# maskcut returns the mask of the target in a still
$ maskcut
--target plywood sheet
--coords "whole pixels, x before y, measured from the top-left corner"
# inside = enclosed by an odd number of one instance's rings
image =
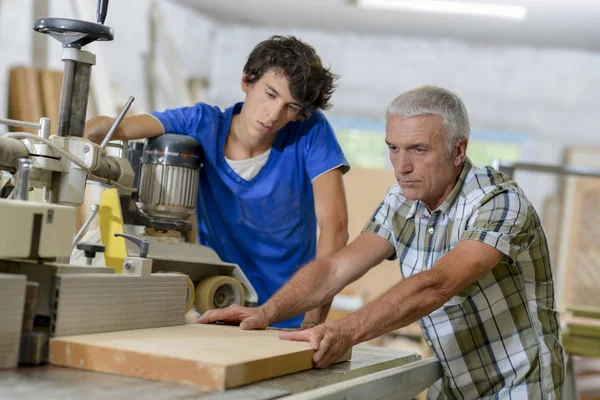
[[[377,208],[385,198],[387,192],[396,182],[393,170],[383,170],[352,168],[344,177],[344,183],[348,205],[349,223],[349,233],[350,241],[354,240],[361,232],[363,228]],[[367,301],[373,301],[401,279],[401,274],[398,260],[385,260],[379,265],[369,271],[362,277],[348,286],[349,293],[357,293]]]
[[[566,244],[565,254],[566,262],[562,276],[562,295],[560,299],[563,306],[570,307],[577,307],[600,308],[600,298],[597,293],[600,286],[600,251],[598,247],[598,240],[600,240],[600,178],[582,178],[571,178],[573,182],[569,207],[564,209],[566,220],[565,227],[569,235],[566,239]]]
[[[223,390],[312,368],[312,357],[313,351],[308,343],[283,341],[278,338],[276,330],[256,331],[242,331],[238,327],[218,325],[193,325],[180,326],[55,338],[50,341],[50,362],[55,365],[174,383],[198,385],[219,390]],[[341,359],[350,359],[350,352]]]

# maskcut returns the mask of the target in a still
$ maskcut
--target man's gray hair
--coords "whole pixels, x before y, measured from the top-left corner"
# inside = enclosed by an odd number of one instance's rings
[[[408,117],[431,114],[440,115],[443,119],[446,136],[446,155],[449,159],[452,155],[454,147],[458,140],[462,138],[469,139],[470,127],[468,115],[465,105],[459,96],[448,90],[435,86],[421,86],[403,93],[391,102],[386,111],[385,120],[392,116]]]

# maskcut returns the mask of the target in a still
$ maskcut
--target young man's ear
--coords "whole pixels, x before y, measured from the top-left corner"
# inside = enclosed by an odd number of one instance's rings
[[[241,83],[241,88],[244,93],[247,94],[252,84],[248,83],[247,80],[249,80],[253,77],[250,76],[250,78],[245,72],[242,76]]]

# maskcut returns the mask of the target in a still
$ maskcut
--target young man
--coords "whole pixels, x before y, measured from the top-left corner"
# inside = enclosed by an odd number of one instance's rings
[[[205,156],[204,166],[201,171],[197,211],[199,243],[213,248],[223,260],[239,264],[259,295],[259,305],[269,299],[305,262],[330,255],[347,243],[347,210],[342,177],[349,167],[330,125],[320,110],[330,108],[329,100],[334,90],[334,75],[325,67],[312,47],[293,37],[275,36],[258,44],[251,53],[243,70],[241,85],[246,100],[224,110],[202,103],[192,106],[125,118],[114,135],[115,140],[131,140],[153,137],[166,133],[190,135],[201,143]],[[301,316],[279,323],[278,327],[310,327],[325,321],[330,303],[308,312],[303,321]],[[97,116],[86,123],[86,137],[100,143],[115,119]],[[320,231],[317,247],[317,224]]]
[[[427,392],[430,399],[562,399],[565,376],[564,353],[560,337],[560,323],[554,295],[554,284],[546,237],[536,211],[514,181],[492,169],[474,167],[466,156],[470,128],[466,108],[458,96],[442,88],[422,87],[401,94],[387,109],[386,140],[397,181],[356,240],[333,255],[311,263],[301,270],[263,306],[251,309],[238,306],[208,312],[199,319],[201,323],[220,321],[239,322],[242,329],[261,329],[273,322],[326,302],[347,285],[387,258],[397,257],[404,278],[375,301],[341,320],[298,332],[280,333],[282,339],[309,341],[315,350],[313,361],[316,367],[326,367],[340,357],[349,347],[419,320],[426,341],[441,364],[444,376]]]

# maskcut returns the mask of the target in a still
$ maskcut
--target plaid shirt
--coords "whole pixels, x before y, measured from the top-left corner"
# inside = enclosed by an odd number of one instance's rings
[[[462,240],[475,240],[488,244],[504,254],[503,260],[481,279],[465,288],[441,307],[419,321],[425,338],[443,367],[443,378],[429,389],[428,398],[474,399],[485,398],[518,399],[562,399],[565,376],[564,355],[560,337],[559,317],[555,302],[553,279],[546,238],[538,215],[515,182],[491,168],[475,168],[467,158],[456,186],[439,208],[431,213],[423,202],[407,200],[398,185],[392,187],[364,230],[375,233],[388,241],[395,247],[404,278],[432,268],[436,261]]]

